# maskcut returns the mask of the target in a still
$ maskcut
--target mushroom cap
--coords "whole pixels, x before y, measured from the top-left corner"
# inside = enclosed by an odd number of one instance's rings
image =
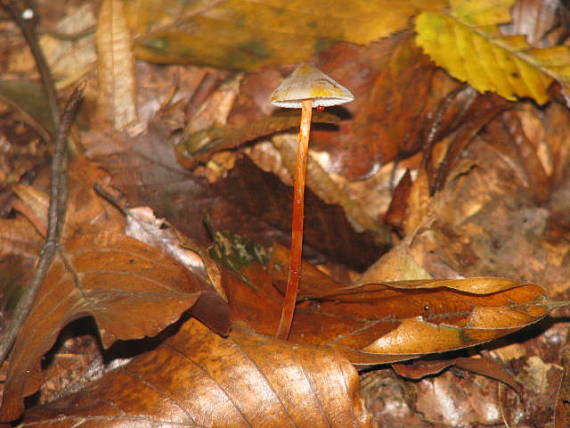
[[[302,100],[313,99],[313,107],[324,106],[329,106],[341,104],[352,101],[354,98],[350,91],[325,74],[315,67],[309,64],[300,64],[292,74],[285,78],[276,90],[271,95],[270,102],[274,105],[286,108],[301,108]]]

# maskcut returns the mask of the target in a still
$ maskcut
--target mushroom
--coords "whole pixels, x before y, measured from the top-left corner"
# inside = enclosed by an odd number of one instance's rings
[[[301,123],[298,138],[298,144],[294,177],[291,241],[288,278],[281,316],[276,336],[283,339],[287,339],[291,328],[301,271],[301,261],[303,238],[304,204],[304,194],[309,138],[313,106],[321,109],[327,106],[337,105],[352,101],[354,98],[350,91],[310,64],[300,64],[291,75],[286,78],[272,94],[270,100],[273,105],[286,108],[301,108]]]

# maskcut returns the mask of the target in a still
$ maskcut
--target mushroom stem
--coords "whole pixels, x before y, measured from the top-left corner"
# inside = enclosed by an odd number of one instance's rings
[[[294,177],[294,182],[292,216],[291,245],[290,249],[288,278],[285,297],[283,303],[280,321],[276,336],[282,339],[287,339],[291,328],[295,307],[299,282],[301,274],[302,262],[303,231],[304,219],[304,196],[308,151],[308,147],[311,124],[312,110],[313,103],[312,99],[302,100],[301,122],[298,140],[298,144]]]

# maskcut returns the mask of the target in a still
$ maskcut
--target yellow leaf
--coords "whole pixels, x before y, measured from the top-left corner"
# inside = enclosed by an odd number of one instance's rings
[[[531,48],[522,36],[502,36],[495,24],[502,20],[501,14],[477,11],[470,16],[464,8],[450,14],[432,13],[423,13],[416,19],[417,42],[432,59],[457,79],[468,82],[471,86],[480,91],[493,91],[510,100],[526,97],[534,98],[541,105],[549,100],[547,90],[550,84],[555,80],[564,85],[570,84],[570,48],[566,46],[538,49]],[[484,19],[489,19],[491,25],[484,25]]]
[[[510,9],[516,0],[450,0],[450,5],[454,16],[472,25],[489,25],[503,23],[510,21]]]
[[[203,64],[222,68],[251,70],[270,64],[299,62],[307,59],[315,53],[328,48],[334,41],[346,41],[361,44],[366,44],[407,27],[410,17],[424,11],[437,11],[447,4],[447,0],[423,1],[380,0],[376,1],[346,0],[340,2],[316,0],[227,0],[223,1],[207,0],[189,2],[150,0],[124,0],[127,18],[136,40],[136,53],[142,59],[161,63],[170,62]]]

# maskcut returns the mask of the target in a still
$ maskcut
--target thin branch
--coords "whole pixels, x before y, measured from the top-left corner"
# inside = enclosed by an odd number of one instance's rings
[[[67,135],[81,101],[85,84],[81,83],[74,91],[65,106],[57,132],[51,170],[50,203],[48,211],[48,224],[46,240],[40,254],[32,279],[18,302],[11,321],[7,329],[0,339],[0,364],[6,359],[18,333],[30,311],[40,286],[44,280],[57,252],[59,251],[60,241],[64,223],[68,191],[67,180]]]
[[[60,111],[57,99],[57,93],[51,73],[47,62],[39,43],[37,31],[38,16],[37,10],[30,0],[0,0],[0,4],[10,15],[20,29],[29,47],[34,59],[42,80],[43,86],[50,110],[51,118],[54,126],[53,129],[59,129]]]

